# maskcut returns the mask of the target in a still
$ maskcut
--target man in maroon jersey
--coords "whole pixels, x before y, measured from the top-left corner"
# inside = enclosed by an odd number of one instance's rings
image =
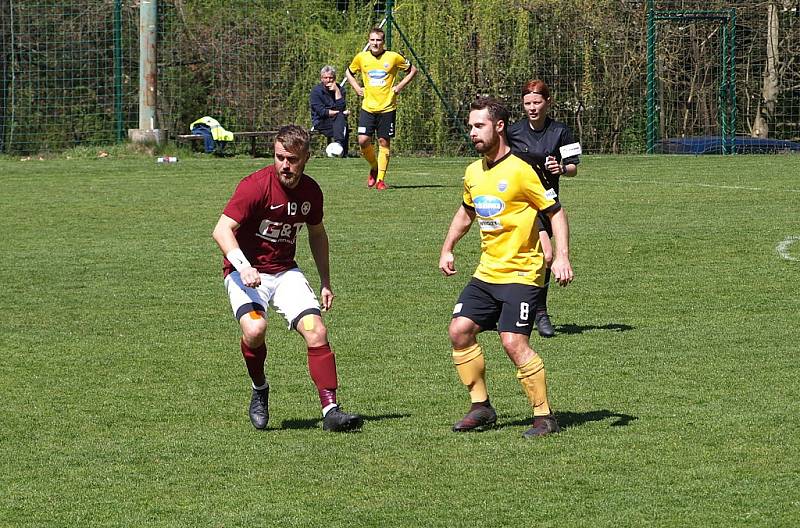
[[[327,330],[321,318],[320,304],[295,260],[297,234],[305,223],[308,228],[309,245],[321,280],[321,300],[324,311],[331,308],[334,296],[330,285],[328,237],[323,222],[323,196],[319,185],[303,172],[309,157],[309,135],[302,127],[288,124],[279,130],[274,143],[274,164],[260,170],[241,180],[224,210],[212,234],[225,257],[223,263],[224,282],[234,314],[242,329],[241,349],[253,386],[249,412],[251,422],[256,429],[266,429],[269,417],[268,407],[269,385],[265,372],[266,348],[267,308],[270,303],[307,342],[309,374],[318,390],[323,413],[323,429],[330,431],[347,431],[359,428],[363,421],[360,416],[343,412],[337,405],[336,392],[338,384],[334,354],[328,342]]]

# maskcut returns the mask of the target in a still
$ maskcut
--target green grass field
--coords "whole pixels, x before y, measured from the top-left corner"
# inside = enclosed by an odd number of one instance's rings
[[[457,247],[458,275],[444,279],[437,268],[440,245],[459,200],[466,159],[392,159],[387,192],[368,191],[363,161],[313,159],[306,169],[326,191],[326,224],[331,242],[335,306],[326,316],[339,367],[341,403],[368,419],[361,433],[339,435],[321,432],[316,391],[307,374],[303,342],[270,312],[271,425],[266,432],[256,432],[247,420],[248,381],[238,346],[238,331],[221,284],[220,255],[209,234],[237,181],[269,160],[189,158],[173,165],[155,165],[153,158],[0,161],[2,315],[0,319],[0,527],[131,526],[418,526],[800,526],[800,299],[800,220],[800,157],[643,157],[585,156],[578,177],[562,183],[562,199],[571,220],[574,284],[550,292],[550,310],[560,335],[551,340],[531,339],[548,368],[551,399],[563,429],[562,434],[526,443],[521,436],[529,420],[529,407],[495,334],[484,334],[490,394],[499,414],[498,429],[478,434],[454,435],[449,426],[467,410],[468,398],[453,369],[446,330],[453,304],[477,263],[479,242],[476,228]],[[317,280],[304,237],[298,255],[313,284]]]

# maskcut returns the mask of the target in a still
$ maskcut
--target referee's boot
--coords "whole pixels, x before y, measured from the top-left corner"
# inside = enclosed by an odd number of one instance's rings
[[[548,415],[534,417],[532,425],[528,430],[523,433],[523,438],[530,439],[545,436],[551,434],[560,432],[560,428],[552,412]]]
[[[252,425],[257,429],[262,430],[266,428],[269,420],[268,402],[269,396],[269,386],[268,383],[264,389],[253,389],[249,409],[249,415]]]
[[[361,428],[364,419],[359,415],[347,413],[343,411],[337,406],[329,410],[325,415],[323,419],[323,431],[341,432],[352,431]]]
[[[473,431],[478,432],[490,429],[495,425],[497,418],[496,410],[487,402],[483,403],[473,404],[469,412],[452,427],[453,432],[469,432]]]
[[[538,332],[540,336],[547,338],[554,337],[556,334],[555,329],[550,320],[549,316],[546,311],[542,311],[536,313],[535,319],[535,323]]]

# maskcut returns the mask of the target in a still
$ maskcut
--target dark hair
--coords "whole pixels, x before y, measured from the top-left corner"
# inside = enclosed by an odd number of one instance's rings
[[[507,126],[509,123],[510,115],[509,111],[501,101],[492,97],[480,97],[473,101],[470,107],[470,110],[480,110],[487,109],[491,121],[495,124],[500,121],[503,121]]]
[[[522,97],[528,94],[532,93],[541,95],[545,100],[549,100],[551,98],[550,89],[548,85],[543,81],[538,79],[534,79],[526,82],[522,88]]]
[[[380,34],[385,40],[385,33],[383,29],[379,27],[375,26],[377,27],[373,27],[369,32],[369,35],[374,34]]]
[[[285,149],[295,154],[305,153],[309,152],[310,144],[310,137],[308,132],[303,128],[297,125],[285,125],[278,130],[275,141],[281,143]]]

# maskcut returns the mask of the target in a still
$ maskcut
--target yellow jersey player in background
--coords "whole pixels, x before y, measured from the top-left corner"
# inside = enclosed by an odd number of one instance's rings
[[[499,332],[503,348],[517,368],[516,374],[533,409],[533,423],[522,436],[532,438],[558,432],[559,427],[548,401],[545,370],[541,357],[530,347],[529,340],[533,325],[537,298],[544,283],[544,261],[537,231],[532,229],[538,213],[542,211],[551,218],[557,249],[551,268],[552,275],[564,287],[575,277],[569,259],[569,229],[566,214],[555,196],[547,194],[533,168],[510,152],[504,130],[509,120],[509,111],[497,99],[482,97],[472,103],[469,116],[470,137],[476,149],[484,157],[468,166],[464,179],[463,202],[453,218],[441,251],[439,268],[447,277],[456,273],[453,250],[477,217],[481,236],[481,256],[478,268],[458,299],[449,328],[453,359],[460,379],[469,391],[472,404],[470,410],[452,429],[457,432],[486,430],[495,424],[497,415],[489,400],[485,379],[485,360],[476,336],[482,331],[495,329]]]
[[[411,63],[400,54],[385,49],[385,34],[381,28],[374,28],[370,31],[368,49],[357,54],[352,61],[346,73],[346,78],[356,93],[363,97],[358,126],[358,141],[362,156],[370,163],[368,187],[380,190],[386,189],[385,178],[390,156],[390,143],[395,134],[397,96],[416,74],[417,70]],[[373,133],[378,136],[379,149],[377,157],[372,142]],[[406,71],[406,75],[395,85],[399,70]],[[359,84],[354,76],[361,71],[363,86]]]

